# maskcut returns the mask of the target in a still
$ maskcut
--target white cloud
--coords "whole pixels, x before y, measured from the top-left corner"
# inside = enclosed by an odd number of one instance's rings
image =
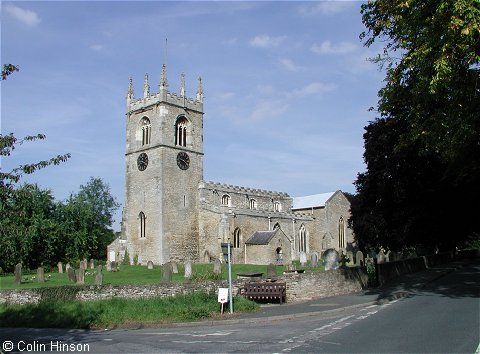
[[[327,84],[319,82],[314,82],[307,85],[300,89],[295,89],[292,94],[298,97],[302,97],[314,94],[321,93],[329,92],[334,90],[338,87],[334,84]]]
[[[303,67],[296,65],[292,60],[288,59],[280,59],[279,61],[282,66],[288,70],[293,72],[297,72],[303,69]]]
[[[100,44],[93,44],[95,45],[91,45],[90,48],[91,49],[95,51],[102,51],[104,48],[104,46]]]
[[[333,44],[329,41],[323,41],[320,45],[316,44],[312,45],[312,51],[318,54],[346,54],[354,52],[358,48],[355,44],[348,42],[341,42],[337,44]]]
[[[337,14],[347,10],[352,7],[354,3],[350,1],[321,1],[313,5],[303,6],[299,7],[300,14],[305,15],[317,15],[319,14],[328,16]]]
[[[249,118],[254,121],[260,121],[274,118],[283,114],[288,109],[289,105],[283,101],[271,100],[270,101],[264,100],[266,101],[261,101],[256,104],[254,109]]]
[[[269,95],[273,94],[274,92],[273,86],[269,85],[258,85],[257,84],[256,89],[260,94]]]
[[[273,47],[280,45],[281,43],[285,38],[284,36],[276,37],[271,37],[267,35],[263,34],[264,35],[258,35],[251,39],[249,43],[253,47],[258,47],[262,48]]]
[[[230,100],[235,97],[235,94],[232,92],[225,92],[217,95],[216,96],[217,99],[222,101],[229,100]]]
[[[8,13],[14,18],[18,20],[23,23],[29,27],[34,27],[40,23],[40,19],[37,13],[34,12],[30,10],[24,9],[14,5],[9,4],[5,6],[5,9],[7,13]]]

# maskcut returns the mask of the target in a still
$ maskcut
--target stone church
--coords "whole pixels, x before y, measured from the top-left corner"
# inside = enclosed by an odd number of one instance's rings
[[[341,191],[294,198],[283,192],[277,192],[205,181],[203,177],[203,106],[204,96],[201,78],[199,78],[196,96],[191,98],[185,96],[185,79],[182,73],[179,95],[168,90],[166,68],[163,64],[158,92],[151,93],[147,74],[145,75],[142,98],[135,98],[131,78],[126,99],[126,160],[125,201],[122,217],[122,236],[110,245],[107,252],[109,261],[119,260],[127,249],[131,260],[136,258],[141,265],[151,261],[155,264],[163,264],[171,260],[205,262],[221,257],[221,243],[230,242],[233,247],[233,262],[250,264],[287,263],[305,256],[308,260],[314,253],[318,258],[325,249],[349,250],[353,248],[353,233],[347,226],[350,207],[349,201]]]

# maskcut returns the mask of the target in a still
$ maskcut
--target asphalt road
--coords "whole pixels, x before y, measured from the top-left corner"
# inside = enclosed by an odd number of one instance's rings
[[[353,353],[363,352],[390,353],[475,353],[479,349],[480,283],[480,264],[478,263],[457,270],[419,289],[413,290],[409,296],[380,304],[361,304],[341,310],[321,313],[317,311],[314,316],[277,320],[263,318],[247,323],[236,323],[230,324],[219,322],[214,326],[187,326],[153,329],[91,331],[52,329],[1,329],[0,336],[1,345],[12,344],[15,352],[62,352],[75,352],[108,353],[208,352],[268,352],[272,353],[287,352],[330,352]]]

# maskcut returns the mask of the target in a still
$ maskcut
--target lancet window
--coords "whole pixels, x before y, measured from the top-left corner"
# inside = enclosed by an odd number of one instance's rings
[[[177,146],[181,146],[186,147],[187,145],[187,130],[188,122],[186,118],[184,117],[180,117],[177,121],[175,127],[175,145]]]
[[[144,213],[140,211],[139,216],[139,234],[140,238],[145,238],[146,236],[146,218]]]
[[[147,117],[143,117],[141,121],[142,137],[142,146],[145,145],[150,144],[151,138],[151,125],[150,121]]]

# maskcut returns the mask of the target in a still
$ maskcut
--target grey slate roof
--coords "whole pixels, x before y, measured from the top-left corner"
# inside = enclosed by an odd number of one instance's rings
[[[267,245],[270,241],[275,235],[277,231],[278,230],[274,230],[270,231],[256,231],[245,243],[245,244],[258,245]]]

